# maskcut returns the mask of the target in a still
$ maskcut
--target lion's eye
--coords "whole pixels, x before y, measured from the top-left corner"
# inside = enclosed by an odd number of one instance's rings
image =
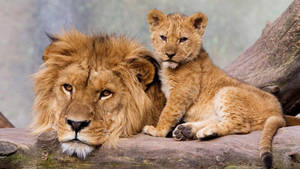
[[[106,99],[112,96],[112,92],[108,90],[103,90],[100,94],[99,99],[101,100]]]
[[[167,41],[167,37],[163,35],[160,35],[160,37],[163,41]]]
[[[71,93],[73,89],[72,85],[68,84],[63,84],[63,86],[64,90],[65,90]]]
[[[182,37],[179,39],[179,43],[181,43],[187,41],[189,39],[186,37]]]

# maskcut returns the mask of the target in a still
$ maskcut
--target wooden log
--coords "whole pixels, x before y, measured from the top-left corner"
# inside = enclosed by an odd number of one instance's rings
[[[263,89],[276,95],[283,106],[284,112],[285,114],[294,115],[300,113],[300,0],[294,0],[292,3],[281,16],[272,23],[267,24],[262,33],[261,37],[248,49],[231,64],[224,69],[232,76]]]
[[[261,133],[260,131],[255,132],[245,135],[232,135],[223,137],[208,141],[176,141],[172,138],[158,138],[140,134],[131,138],[122,138],[118,147],[114,149],[110,149],[101,147],[85,159],[79,159],[75,157],[70,157],[62,153],[55,132],[45,133],[38,137],[31,135],[28,130],[12,128],[14,129],[0,129],[0,147],[3,142],[18,146],[18,151],[13,154],[11,153],[4,156],[0,156],[0,168],[61,168],[82,168],[104,168],[108,169],[113,168],[147,168],[151,169],[166,168],[174,169],[179,168],[234,168],[257,169],[263,167],[259,157],[258,144]],[[300,126],[280,128],[273,142],[274,168],[278,168],[293,169],[300,168]]]
[[[13,127],[12,123],[10,123],[6,117],[0,112],[0,128],[13,128],[14,126]]]

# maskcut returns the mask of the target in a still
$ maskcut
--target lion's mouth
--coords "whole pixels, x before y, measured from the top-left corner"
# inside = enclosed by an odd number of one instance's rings
[[[71,143],[69,142],[78,143],[85,144],[90,146],[94,146],[88,143],[89,142],[82,140],[77,139],[79,138],[73,138],[75,139],[64,141],[61,142],[64,143]]]
[[[173,60],[169,59],[167,60],[162,61],[164,62],[168,62],[175,63],[179,63]]]
[[[60,140],[62,151],[70,156],[76,156],[82,159],[84,159],[98,146],[96,146],[92,144],[88,141],[81,137],[77,134],[72,135],[74,136],[66,135],[65,138],[61,139]]]

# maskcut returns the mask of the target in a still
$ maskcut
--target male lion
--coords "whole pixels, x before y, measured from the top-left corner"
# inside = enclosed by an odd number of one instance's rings
[[[218,136],[241,133],[248,133],[255,130],[262,130],[262,135],[259,148],[261,157],[266,167],[270,169],[272,162],[271,145],[272,139],[278,128],[285,126],[287,121],[290,125],[292,120],[296,124],[300,124],[300,120],[292,117],[284,119],[281,106],[275,96],[252,86],[239,81],[227,75],[213,64],[202,45],[202,38],[207,22],[207,17],[200,12],[188,17],[180,14],[174,14],[166,15],[162,12],[158,10],[151,10],[148,15],[153,46],[155,51],[163,63],[161,72],[162,88],[167,98],[167,102],[162,112],[156,127],[152,126],[145,126],[144,133],[154,136],[160,136],[164,137],[179,120],[183,118],[186,123],[177,126],[173,133],[173,137],[177,140],[194,139],[206,139]]]
[[[140,132],[144,125],[155,125],[165,101],[164,95],[160,90],[160,83],[158,79],[157,73],[159,66],[149,51],[136,42],[127,38],[104,34],[88,36],[81,33],[75,30],[51,37],[52,43],[45,49],[43,58],[44,62],[43,67],[34,75],[35,81],[34,85],[35,93],[34,107],[35,115],[32,125],[35,133],[40,133],[52,129],[56,130],[64,152],[70,155],[74,154],[84,159],[96,146],[104,144],[111,146],[115,144],[119,137],[126,137]]]

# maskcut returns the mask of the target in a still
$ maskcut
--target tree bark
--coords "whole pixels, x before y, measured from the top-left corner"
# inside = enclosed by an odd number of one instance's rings
[[[226,72],[230,75],[241,80],[263,89],[276,95],[281,103],[285,114],[294,115],[300,113],[300,0],[294,0],[293,2],[279,18],[272,23],[267,24],[262,33],[261,37],[248,49],[231,64],[225,68]]]
[[[13,128],[14,127],[2,113],[0,111],[0,128]]]

